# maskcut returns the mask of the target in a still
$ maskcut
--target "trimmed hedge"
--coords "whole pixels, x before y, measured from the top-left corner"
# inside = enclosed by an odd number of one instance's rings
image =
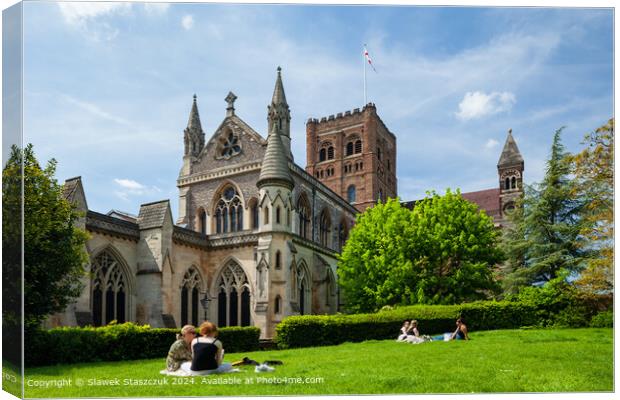
[[[147,325],[141,326],[130,323],[108,325],[103,327],[64,327],[47,330],[40,330],[25,337],[25,361],[27,366],[33,366],[89,362],[130,360],[154,358],[165,358],[171,345],[175,341],[180,329],[151,328]],[[218,337],[223,343],[227,353],[259,350],[260,329],[256,327],[225,327],[220,329]]]
[[[535,305],[508,301],[483,301],[458,305],[426,305],[408,306],[371,314],[306,316],[296,316],[285,318],[276,328],[276,341],[279,348],[307,347],[312,346],[333,345],[345,342],[358,342],[368,340],[376,340],[395,339],[404,320],[417,319],[421,334],[436,334],[453,331],[455,327],[455,320],[460,316],[464,318],[470,330],[482,330],[511,329],[538,324],[541,309]]]

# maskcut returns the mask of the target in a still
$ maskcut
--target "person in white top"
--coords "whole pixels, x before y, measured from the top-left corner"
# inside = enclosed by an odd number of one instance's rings
[[[407,342],[415,344],[421,343],[425,341],[423,337],[421,337],[417,328],[418,324],[417,320],[412,320],[409,326],[409,329],[408,334],[405,339]]]
[[[407,320],[405,320],[400,330],[401,333],[400,334],[397,339],[397,341],[405,341],[407,337],[409,329],[409,321]]]

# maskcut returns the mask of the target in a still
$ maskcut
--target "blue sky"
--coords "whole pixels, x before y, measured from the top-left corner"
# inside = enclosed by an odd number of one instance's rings
[[[103,213],[115,208],[136,213],[141,203],[170,198],[175,217],[178,213],[176,180],[182,162],[183,134],[194,92],[198,97],[199,109],[207,140],[225,116],[225,97],[230,89],[237,95],[236,113],[262,135],[266,136],[266,114],[279,64],[282,68],[285,88],[292,115],[292,146],[296,162],[305,167],[305,121],[363,106],[362,44],[366,42],[378,73],[368,70],[368,96],[398,141],[397,166],[399,196],[404,200],[420,199],[428,189],[442,191],[449,187],[469,191],[497,187],[496,165],[509,127],[525,159],[525,183],[541,180],[554,129],[565,126],[564,142],[569,150],[578,151],[584,134],[605,123],[613,115],[613,15],[610,9],[416,7],[189,4],[27,2],[24,7],[24,139],[34,144],[39,160],[58,159],[58,179],[82,175],[90,208]]]

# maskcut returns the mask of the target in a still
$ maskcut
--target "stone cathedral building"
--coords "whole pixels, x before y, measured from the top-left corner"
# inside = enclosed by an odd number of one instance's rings
[[[279,67],[274,92],[268,108],[266,137],[258,133],[237,115],[234,104],[237,96],[228,93],[225,119],[207,140],[201,125],[196,96],[193,100],[187,126],[183,133],[184,151],[177,186],[179,190],[179,215],[174,217],[168,200],[143,204],[136,215],[113,210],[105,215],[88,209],[84,184],[79,176],[65,181],[64,194],[85,214],[78,224],[92,235],[87,244],[90,261],[82,295],[62,313],[50,317],[46,325],[103,325],[113,321],[132,321],[157,327],[178,327],[188,323],[196,325],[206,318],[222,326],[259,326],[262,338],[273,338],[277,324],[286,316],[304,314],[332,314],[342,306],[344,299],[337,286],[337,255],[346,240],[358,213],[380,200],[397,196],[396,163],[396,138],[379,117],[374,104],[320,119],[309,118],[306,125],[307,165],[305,169],[295,163],[291,152],[290,113]],[[500,184],[498,188],[463,195],[481,206],[501,225],[504,212],[521,192],[523,160],[510,132],[498,165]]]

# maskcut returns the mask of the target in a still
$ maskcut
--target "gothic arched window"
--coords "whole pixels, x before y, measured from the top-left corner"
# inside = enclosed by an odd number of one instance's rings
[[[252,229],[258,229],[259,225],[259,216],[258,203],[256,199],[252,199],[250,203],[251,214],[252,220]]]
[[[200,208],[198,212],[198,231],[203,234],[206,234],[206,223],[207,225],[206,217],[206,213],[204,209]]]
[[[246,326],[250,325],[250,286],[246,275],[242,268],[234,261],[230,261],[223,269],[218,282],[219,293],[218,294],[218,324],[220,327],[229,326]]]
[[[279,224],[281,223],[281,209],[278,205],[278,207],[276,207],[276,223]]]
[[[279,295],[278,294],[275,298],[274,309],[274,313],[276,314],[280,314],[281,312],[281,296]]]
[[[352,142],[348,142],[346,145],[346,156],[348,156],[353,155],[354,145],[354,143]]]
[[[356,189],[355,185],[350,185],[347,190],[347,201],[350,203],[352,203],[356,201]]]
[[[512,189],[516,189],[517,187],[516,181],[516,177],[514,175],[511,179],[511,187]]]
[[[321,144],[321,147],[319,151],[319,162],[334,158],[334,148],[331,142],[328,141]]]
[[[311,292],[310,277],[304,263],[303,263],[296,267],[296,277],[297,297],[299,309],[301,316],[310,312],[311,298]]]
[[[508,177],[505,178],[505,182],[504,189],[506,190],[510,189],[510,178]]]
[[[127,318],[128,304],[128,290],[127,279],[123,271],[119,262],[113,254],[108,251],[103,251],[92,261],[92,270],[91,293],[92,305],[93,325],[98,326],[105,325],[114,320],[120,323],[125,322]]]
[[[319,232],[319,238],[320,244],[328,248],[330,243],[329,243],[331,228],[331,218],[327,210],[323,210],[320,217]]]
[[[228,186],[223,192],[217,204],[215,213],[216,221],[216,233],[223,233],[241,231],[243,228],[243,206],[240,197],[233,186]]]
[[[339,225],[338,229],[338,233],[339,249],[342,250],[348,237],[348,229],[347,224],[345,220],[342,220]]]
[[[299,216],[299,235],[304,238],[309,239],[310,237],[310,223],[312,215],[310,207],[306,196],[303,193],[299,198],[297,204],[297,208]]]
[[[190,267],[185,274],[181,284],[181,326],[188,324],[198,326],[200,321],[199,315],[200,293],[202,285],[202,281],[200,275],[195,267]]]

